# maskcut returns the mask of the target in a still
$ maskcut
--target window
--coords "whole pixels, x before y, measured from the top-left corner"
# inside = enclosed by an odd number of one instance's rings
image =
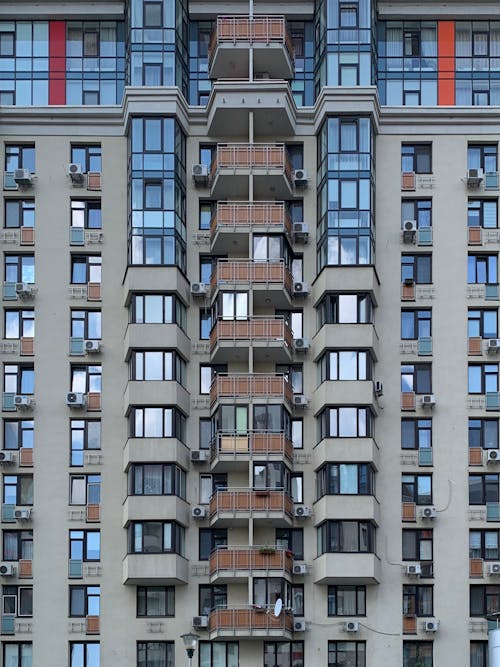
[[[361,641],[344,642],[336,641],[328,641],[328,667],[335,667],[339,665],[349,665],[353,667],[366,667],[366,643]]]
[[[175,521],[144,521],[142,522],[130,522],[128,529],[128,553],[176,553],[184,556],[185,529]]]
[[[216,203],[211,201],[199,201],[199,230],[210,230],[211,226],[211,221],[216,209]]]
[[[432,642],[416,641],[403,641],[403,667],[424,667],[433,667],[433,646]]]
[[[370,296],[366,294],[327,294],[322,300],[317,308],[318,318],[318,328],[320,328],[325,324],[363,324],[372,322],[372,301]]]
[[[100,530],[69,530],[69,558],[86,562],[94,562],[100,560]]]
[[[367,380],[371,379],[372,373],[372,358],[370,352],[362,351],[351,350],[347,351],[333,351],[327,352],[321,357],[317,363],[318,367],[318,380],[320,384],[325,381],[350,380]]]
[[[133,294],[129,310],[130,322],[136,324],[176,324],[184,330],[186,329],[186,307],[175,295],[167,294]]]
[[[470,617],[483,617],[499,611],[500,607],[500,586],[494,585],[472,585],[470,588]]]
[[[497,309],[468,309],[468,337],[497,338],[498,332],[498,320]]]
[[[3,475],[3,503],[8,504],[26,506],[33,505],[33,475]]]
[[[33,309],[19,310],[8,310],[6,308],[4,312],[5,316],[4,335],[5,339],[19,339],[24,337],[34,338],[35,330],[35,312]]]
[[[239,646],[237,642],[225,642],[221,641],[209,642],[201,641],[199,644],[199,667],[238,667],[239,663]]]
[[[101,424],[100,420],[80,420],[70,419],[70,466],[83,466],[85,462],[84,452],[93,452],[100,451],[101,447]]]
[[[199,528],[199,560],[209,560],[210,554],[221,546],[227,546],[227,529],[223,528],[216,529],[214,528]]]
[[[23,168],[27,169],[32,173],[36,173],[35,164],[35,145],[5,145],[5,171],[12,172],[19,168]]]
[[[401,367],[401,392],[414,392],[417,394],[428,394],[432,393],[432,365],[429,363],[422,363],[408,365],[404,363]]]
[[[75,642],[70,642],[70,667],[100,667],[100,645],[96,642],[83,642],[79,643]]]
[[[34,365],[10,364],[4,364],[4,392],[17,394],[30,395],[34,394]]]
[[[401,445],[402,449],[413,450],[433,447],[432,446],[432,419],[422,419],[406,418],[401,420]]]
[[[23,282],[31,284],[35,283],[35,260],[34,255],[22,254],[24,255],[5,255],[4,258],[5,267],[4,272],[6,282]]]
[[[5,228],[9,229],[13,228],[28,227],[33,228],[35,225],[35,200],[29,200],[5,199]]]
[[[91,172],[102,172],[102,166],[101,145],[73,145],[71,148],[71,162],[76,163],[81,165],[84,173]]]
[[[101,480],[101,474],[75,475],[70,475],[70,505],[100,504]]]
[[[84,393],[93,392],[100,393],[101,389],[102,369],[101,365],[87,365],[85,366],[71,365],[71,392]]]
[[[71,200],[71,226],[88,229],[102,229],[102,221],[101,200]]]
[[[499,445],[499,424],[498,419],[468,419],[468,439],[469,447],[475,448],[474,447],[486,449],[497,449]]]
[[[488,641],[470,641],[470,667],[487,667],[488,663]]]
[[[248,319],[249,308],[248,307],[248,292],[222,292],[219,296],[215,304],[214,311],[214,320],[220,318],[224,320],[244,320]]]
[[[130,380],[141,381],[176,381],[185,387],[186,375],[186,361],[175,352],[171,351],[133,351],[129,362],[130,376]]]
[[[175,586],[137,586],[137,617],[166,617],[175,615]]]
[[[279,665],[279,667],[304,667],[304,643],[295,641],[293,642],[264,642],[264,667],[275,667]]]
[[[143,185],[144,190],[143,195],[143,205],[145,210],[163,210],[163,185],[162,181],[144,180]]]
[[[162,2],[155,2],[149,1],[144,3],[143,8],[144,15],[143,16],[143,24],[144,28],[163,28]]]
[[[429,562],[433,560],[433,533],[432,529],[402,529],[402,561],[425,561]]]
[[[277,235],[253,235],[253,258],[255,261],[274,260],[280,260],[285,256],[284,241],[282,237]]]
[[[227,487],[227,473],[219,473],[215,474],[204,474],[200,475],[200,504],[208,504],[211,496],[219,490],[225,490]]]
[[[200,364],[200,394],[209,394],[211,385],[214,378],[216,374],[221,373],[227,373],[227,364],[214,364],[210,365]]]
[[[292,444],[294,449],[303,449],[303,419],[291,419],[291,428]]]
[[[275,314],[277,318],[278,317],[283,317],[285,324],[291,329],[293,338],[295,339],[303,337],[303,311],[292,311],[276,310]]]
[[[220,608],[227,608],[227,585],[199,585],[199,611],[200,615],[208,615],[213,609]]]
[[[358,28],[358,2],[339,2],[339,28]]]
[[[499,560],[499,530],[471,530],[469,533],[469,559]]]
[[[270,607],[274,605],[278,599],[281,599],[285,607],[293,607],[293,612],[295,616],[303,616],[303,586],[296,590],[297,605],[293,604],[292,595],[292,586],[289,582],[282,578],[272,577],[253,577],[253,604],[263,607]]]
[[[277,432],[284,431],[288,433],[290,427],[290,417],[288,412],[283,406],[275,405],[267,405],[253,404],[253,429],[259,431]],[[245,415],[241,414],[242,410],[246,410],[246,407],[240,406],[221,406],[220,412],[222,429],[225,430],[225,425],[229,426],[234,423],[234,430],[241,431],[246,430],[246,424]],[[233,423],[231,419],[232,415],[227,413],[231,410],[235,410],[235,418]]]
[[[429,617],[433,616],[433,585],[403,585],[403,614],[421,617]]]
[[[31,642],[2,642],[3,646],[3,664],[7,667],[29,667],[32,665],[33,651]],[[1,33],[0,34],[0,54],[1,52]]]
[[[289,529],[275,528],[275,540],[276,546],[284,548],[292,552],[295,560],[303,560],[304,556],[304,551],[303,528],[297,528]]]
[[[432,283],[432,272],[431,267],[432,265],[431,254],[421,254],[407,255],[405,254],[401,256],[401,281],[404,282],[407,280],[413,281],[417,284],[428,284]]]
[[[498,364],[468,364],[468,394],[484,394],[490,392],[498,392]]]
[[[77,310],[71,309],[71,336],[77,338],[81,338],[93,340],[101,340],[101,310]]]
[[[324,553],[374,553],[375,545],[375,528],[372,523],[365,521],[344,521],[330,520],[324,522],[317,528],[318,546],[318,556]]]
[[[101,283],[101,255],[71,255],[71,284]]]
[[[175,653],[175,647],[174,642],[168,642],[163,641],[159,642],[137,642],[137,667],[174,667]]]
[[[319,433],[319,440],[330,437],[371,437],[372,431],[373,416],[370,408],[344,407],[328,407],[323,410],[318,417]]]
[[[497,210],[497,200],[489,199],[469,199],[468,204],[467,223],[469,227],[480,227],[486,229],[496,229],[498,225]]]
[[[419,30],[405,30],[403,36],[404,56],[408,56],[417,57],[421,55],[420,32]]]
[[[184,499],[186,498],[186,474],[184,470],[173,464],[133,464],[129,467],[128,474],[128,495],[144,495],[148,496],[161,495],[175,495]]]
[[[486,173],[497,172],[497,158],[498,148],[497,144],[481,144],[477,145],[469,145],[467,155],[467,169],[482,169]]]
[[[17,617],[32,617],[33,613],[33,586],[16,586],[6,585],[2,587],[3,601],[2,614],[13,615]]]
[[[282,463],[276,462],[253,463],[253,485],[254,489],[264,489],[281,490],[285,489],[289,494],[290,490],[290,470]]]
[[[402,475],[402,502],[416,503],[418,505],[432,505],[432,475]]]
[[[343,464],[327,463],[320,468],[317,472],[316,479],[318,499],[325,495],[374,495],[375,472],[370,464]]]
[[[432,144],[402,144],[402,165],[401,169],[402,173],[413,172],[420,174],[428,174],[432,173]],[[406,39],[405,41],[405,48],[406,46]]]
[[[15,31],[5,32],[0,33],[0,56],[15,56]]]
[[[211,445],[212,437],[212,420],[209,418],[199,418],[199,448],[206,450],[210,449]]]
[[[2,530],[3,543],[2,560],[5,561],[33,560],[33,530]]]
[[[497,276],[497,255],[475,254],[469,254],[468,259],[468,284],[496,284],[498,279]]]
[[[210,340],[210,334],[212,327],[212,318],[211,311],[201,309],[199,310],[200,316],[200,340]]]
[[[214,157],[216,153],[216,145],[212,144],[200,144],[199,148],[200,164],[210,166]]]
[[[293,394],[303,394],[303,364],[276,364],[276,373],[284,375],[286,381],[291,383]]]
[[[340,585],[338,586],[328,586],[328,616],[366,616],[366,586],[346,585]]]
[[[163,407],[133,407],[129,415],[130,437],[141,438],[176,438],[185,443],[185,429],[186,419],[184,415],[175,408]]]
[[[304,502],[303,497],[304,484],[303,481],[303,473],[294,472],[290,474],[290,484],[291,482],[290,491],[291,497],[293,503],[300,503]]]
[[[4,448],[11,450],[16,450],[24,447],[32,449],[34,445],[34,420],[20,420],[16,419],[10,420],[5,419],[3,422]]]
[[[418,229],[428,228],[432,226],[432,200],[428,199],[404,199],[402,202],[402,229],[405,221],[416,221]]]
[[[499,474],[469,474],[469,505],[485,505],[488,503],[499,503]]]
[[[99,616],[100,610],[100,586],[69,586],[69,617]]]

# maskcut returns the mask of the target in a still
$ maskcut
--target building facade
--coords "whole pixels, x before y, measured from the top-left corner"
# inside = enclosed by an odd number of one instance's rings
[[[0,664],[6,667],[173,667],[188,659],[180,635],[194,630],[200,637],[192,662],[199,667],[487,667],[487,633],[500,606],[499,278],[500,9],[496,0],[434,2],[403,0],[323,0],[287,3],[168,0],[4,0],[0,5],[0,161],[3,165],[0,234],[2,272],[1,557]]]

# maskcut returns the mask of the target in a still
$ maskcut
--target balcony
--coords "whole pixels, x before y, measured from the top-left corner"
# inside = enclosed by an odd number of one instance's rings
[[[236,248],[242,252],[249,252],[250,232],[259,233],[277,233],[286,234],[290,240],[291,234],[291,220],[284,202],[218,202],[216,211],[211,221],[211,252],[218,254],[226,254],[230,252],[234,252]]]
[[[122,580],[123,584],[138,585],[172,585],[187,584],[189,575],[188,570],[188,560],[182,556],[172,553],[156,554],[158,553],[147,553],[143,554],[127,554],[123,561],[123,575]]]
[[[210,583],[222,583],[241,582],[247,580],[250,575],[259,576],[281,577],[290,578],[293,571],[293,554],[287,550],[268,547],[248,546],[220,547],[211,554],[209,565]]]
[[[167,381],[135,381],[131,380],[127,384],[124,395],[124,410],[126,415],[131,406],[142,406],[169,405],[178,406],[185,415],[189,415],[190,401],[189,393],[181,384],[173,380]]]
[[[314,522],[316,526],[327,520],[346,520],[350,521],[363,520],[369,520],[378,526],[380,522],[380,504],[374,496],[364,495],[325,495],[315,502],[314,507]]]
[[[239,403],[246,404],[250,401],[256,400],[260,403],[281,403],[286,402],[292,409],[292,387],[289,381],[282,374],[217,374],[214,378],[210,390],[210,402],[212,409],[216,403],[227,402],[232,404]]]
[[[377,361],[379,354],[379,339],[377,333],[373,324],[324,324],[313,338],[314,352],[314,359],[317,359],[323,351],[331,349],[333,340],[336,349],[369,349]]]
[[[264,519],[268,525],[287,527],[291,524],[293,513],[293,506],[292,499],[285,491],[268,489],[256,490],[245,488],[239,489],[234,488],[215,492],[210,499],[209,508],[210,525],[231,526],[238,522],[244,524],[250,519]]]
[[[124,357],[127,361],[132,349],[150,350],[173,349],[177,350],[185,359],[189,359],[191,354],[191,349],[190,340],[182,329],[175,324],[138,324],[130,323],[127,328],[124,339]]]
[[[215,322],[210,335],[211,362],[226,363],[234,359],[237,355],[236,350],[243,352],[247,357],[251,347],[253,351],[254,362],[265,361],[271,351],[272,359],[277,363],[286,363],[292,361],[293,345],[293,339],[291,329],[285,322],[283,318],[256,317],[246,320],[228,320],[220,319]]]
[[[147,521],[159,516],[163,519],[174,519],[186,527],[189,523],[189,507],[186,501],[175,495],[140,495],[135,496],[128,496],[123,504],[123,511],[122,524],[126,528],[131,521]]]
[[[189,469],[189,451],[186,445],[176,438],[129,438],[124,448],[123,461],[124,471],[127,471],[131,463],[161,463],[167,460],[174,461],[185,469]]]
[[[312,455],[312,464],[314,471],[327,461],[334,461],[338,463],[365,463],[370,462],[378,471],[380,463],[380,452],[377,444],[373,438],[368,437],[366,438],[326,438],[322,440],[314,447]]]
[[[250,63],[250,46],[252,46],[253,58],[253,73],[266,73],[270,78],[289,79],[293,77],[294,69],[293,50],[291,37],[286,27],[286,21],[284,16],[271,16],[262,15],[258,16],[218,16],[216,27],[211,37],[209,47],[209,77],[214,79],[227,78],[248,78]]]
[[[253,184],[254,196],[259,199],[270,199],[274,198],[287,199],[293,195],[292,166],[288,153],[284,144],[258,144],[241,143],[237,144],[218,144],[216,153],[211,166],[211,197],[215,199],[223,199],[234,198],[249,199],[249,176],[253,175]]]
[[[185,303],[189,303],[190,297],[189,285],[186,278],[176,266],[128,266],[123,281],[124,304],[128,306],[133,293],[154,293],[175,292]]]
[[[293,446],[291,440],[282,432],[255,431],[237,432],[218,431],[212,444],[211,457],[211,471],[216,472],[225,472],[241,466],[244,470],[248,470],[248,461],[256,458],[260,461],[281,461],[285,459],[291,464],[293,460]]]
[[[349,286],[349,292],[366,292],[371,294],[375,307],[378,302],[378,295],[380,282],[374,266],[352,266],[346,265],[344,266],[327,266],[320,272],[313,284],[313,300],[315,304],[319,301],[324,294],[332,291],[335,287],[340,285]]]
[[[316,584],[376,584],[380,583],[381,577],[381,563],[379,558],[376,554],[370,553],[324,553],[315,560],[313,568],[313,582]]]
[[[289,612],[282,612],[277,618],[271,608],[250,605],[234,609],[215,609],[209,614],[208,630],[210,640],[222,638],[237,637],[252,639],[260,639],[264,637],[273,637],[283,639],[291,639],[293,634],[293,615]]]
[[[329,404],[352,406],[356,405],[371,406],[374,412],[378,415],[378,402],[374,388],[374,382],[371,380],[334,381],[328,380],[320,384],[314,393],[314,404],[318,409],[322,406]]]
[[[220,290],[226,289],[232,291],[242,287],[253,290],[254,308],[265,307],[269,308],[271,304],[276,308],[289,308],[292,302],[293,286],[293,276],[283,260],[253,261],[249,259],[237,259],[231,260],[219,259],[212,275],[211,281],[212,297]]]

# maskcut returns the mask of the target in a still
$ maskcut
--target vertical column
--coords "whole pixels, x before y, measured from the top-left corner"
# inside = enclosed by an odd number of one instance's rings
[[[49,105],[62,105],[66,104],[66,21],[49,21]]]
[[[438,105],[442,106],[455,104],[455,21],[438,21]]]

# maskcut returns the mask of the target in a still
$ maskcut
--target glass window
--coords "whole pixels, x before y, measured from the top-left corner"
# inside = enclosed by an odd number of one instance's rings
[[[415,255],[402,255],[401,260],[401,281],[404,282],[408,280],[412,281],[418,284],[428,284],[432,283],[432,256],[429,254],[419,254]]]
[[[423,667],[433,667],[433,646],[432,642],[416,641],[403,641],[403,667],[414,667],[417,665]]]
[[[167,642],[163,641],[157,642],[142,642],[137,642],[137,667],[174,667],[175,655],[175,647],[174,642]]]
[[[175,615],[175,586],[137,586],[137,617],[163,617]]]
[[[432,144],[402,144],[402,165],[401,170],[403,173],[412,172],[423,174],[428,174],[432,173]],[[409,41],[405,41],[405,48],[409,47],[414,49],[415,41],[409,32]]]
[[[402,475],[402,502],[416,503],[418,505],[432,505],[432,475]]]
[[[340,641],[328,641],[328,667],[335,667],[338,665],[348,665],[354,667],[366,667],[366,643],[359,641],[342,642]]]
[[[346,585],[340,585],[338,586],[328,586],[328,616],[366,616],[366,586]]]
[[[468,424],[468,437],[469,447],[474,447],[486,449],[499,449],[499,424],[498,419],[493,419],[469,419]]]
[[[304,667],[304,642],[264,642],[264,667],[276,667],[277,664],[281,667]]]
[[[96,642],[86,642],[80,643],[74,642],[70,642],[70,667],[100,667],[100,645]]]
[[[468,284],[496,284],[498,281],[497,266],[497,255],[469,254],[468,259]]]
[[[468,309],[468,337],[480,337],[485,339],[492,338],[497,338],[498,330],[498,318],[497,309]]]

